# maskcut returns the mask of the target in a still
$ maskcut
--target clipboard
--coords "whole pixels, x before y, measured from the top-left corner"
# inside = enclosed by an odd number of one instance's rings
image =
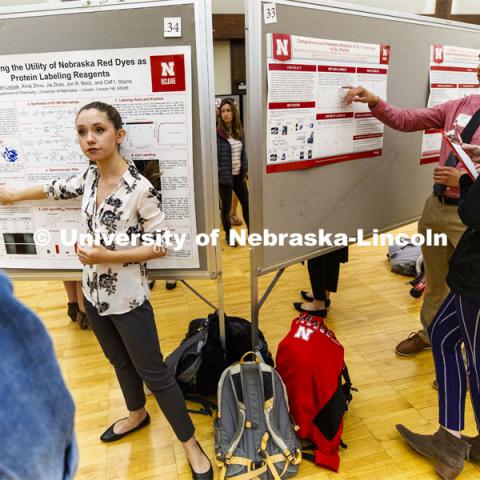
[[[470,158],[460,145],[452,141],[447,133],[442,129],[442,135],[445,140],[452,151],[459,161],[463,164],[472,180],[476,180],[480,173],[475,169],[475,164]]]

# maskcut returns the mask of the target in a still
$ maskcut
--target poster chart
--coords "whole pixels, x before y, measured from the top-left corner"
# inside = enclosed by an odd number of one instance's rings
[[[479,93],[479,82],[477,78],[477,72],[480,50],[443,45],[432,45],[430,49],[430,92],[427,106],[432,107],[448,101]],[[425,131],[423,135],[420,164],[438,162],[442,140],[442,134],[437,130],[431,129]]]
[[[89,165],[77,142],[75,127],[76,114],[83,105],[96,100],[114,105],[121,114],[127,134],[120,151],[125,158],[134,161],[140,172],[146,176],[160,193],[168,227],[173,234],[183,235],[185,242],[181,248],[170,248],[167,256],[149,263],[150,268],[195,268],[199,266],[198,249],[195,243],[196,223],[193,181],[191,72],[190,47],[165,47],[80,51],[0,56],[0,185],[16,189],[48,182],[54,179],[83,173]],[[60,241],[62,231],[83,230],[80,225],[80,200],[48,201],[26,202],[0,208],[0,268],[74,269],[82,267],[76,256],[76,247]]]
[[[388,45],[371,44],[303,37],[286,34],[267,34],[268,103],[267,124],[267,173],[301,169],[333,163],[381,155],[383,144],[383,124],[374,118],[366,104],[356,104],[347,107],[343,100],[346,89],[360,84],[386,99],[390,50]]]

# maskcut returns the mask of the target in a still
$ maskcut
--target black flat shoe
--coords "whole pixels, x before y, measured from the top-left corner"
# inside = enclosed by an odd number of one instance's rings
[[[79,306],[77,302],[67,303],[67,315],[70,317],[71,321],[75,322],[79,311]]]
[[[85,329],[85,330],[89,328],[89,322],[86,313],[79,311],[76,318],[76,322],[77,322],[81,329]]]
[[[302,297],[305,301],[309,301],[312,302],[314,299],[313,295],[309,292],[301,290],[300,293]]]
[[[213,468],[208,456],[206,454],[201,446],[197,441],[198,446],[209,462],[210,463],[210,467],[208,471],[204,473],[195,473],[190,463],[189,464],[192,474],[192,480],[213,480]]]
[[[313,295],[309,292],[305,291],[300,291],[300,293],[303,299],[306,301],[312,302],[314,299]],[[325,302],[326,309],[327,308],[329,308],[331,303],[330,299],[326,299]]]
[[[132,429],[120,434],[114,433],[114,426],[117,422],[113,424],[101,435],[100,440],[104,442],[113,442],[119,440],[127,435],[147,426],[150,422],[150,417],[147,411],[146,416],[142,422]]]
[[[302,303],[300,302],[294,302],[293,305],[297,311],[301,312],[302,313],[306,313],[314,316],[318,316],[324,318],[327,316],[327,311],[326,309],[316,310],[308,310],[304,309],[301,307]]]

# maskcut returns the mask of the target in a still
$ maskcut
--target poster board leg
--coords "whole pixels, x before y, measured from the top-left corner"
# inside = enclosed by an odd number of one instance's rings
[[[252,251],[250,257],[251,261],[250,272],[251,279],[250,283],[251,303],[251,327],[252,347],[252,351],[256,351],[258,346],[258,339],[259,317],[259,311],[260,307],[258,303],[258,278],[255,265],[254,255]]]

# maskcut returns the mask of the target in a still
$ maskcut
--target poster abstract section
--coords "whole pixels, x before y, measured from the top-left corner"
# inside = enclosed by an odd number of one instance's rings
[[[150,263],[150,268],[195,268],[199,266],[198,248],[195,244],[196,229],[193,173],[191,67],[190,46],[63,52],[0,56],[0,185],[17,189],[48,182],[61,177],[82,174],[90,163],[81,151],[76,138],[75,119],[80,108],[91,101],[103,101],[117,108],[123,119],[126,136],[121,148],[122,157],[134,162],[141,173],[147,177],[161,194],[167,224],[172,233],[185,236],[185,244],[175,251],[171,247],[168,256]],[[78,245],[74,242],[69,246],[60,241],[62,229],[71,233],[83,231],[80,225],[80,200],[26,202],[10,207],[0,207],[0,268],[72,269],[81,267],[76,255]],[[47,230],[52,238],[39,241],[33,234],[38,230]]]
[[[383,124],[375,119],[367,105],[357,104],[346,106],[343,99],[347,88],[361,84],[386,99],[390,49],[388,45],[370,44],[303,37],[286,34],[276,33],[267,35],[268,102],[267,125],[267,173],[294,170],[381,155],[383,144]]]

